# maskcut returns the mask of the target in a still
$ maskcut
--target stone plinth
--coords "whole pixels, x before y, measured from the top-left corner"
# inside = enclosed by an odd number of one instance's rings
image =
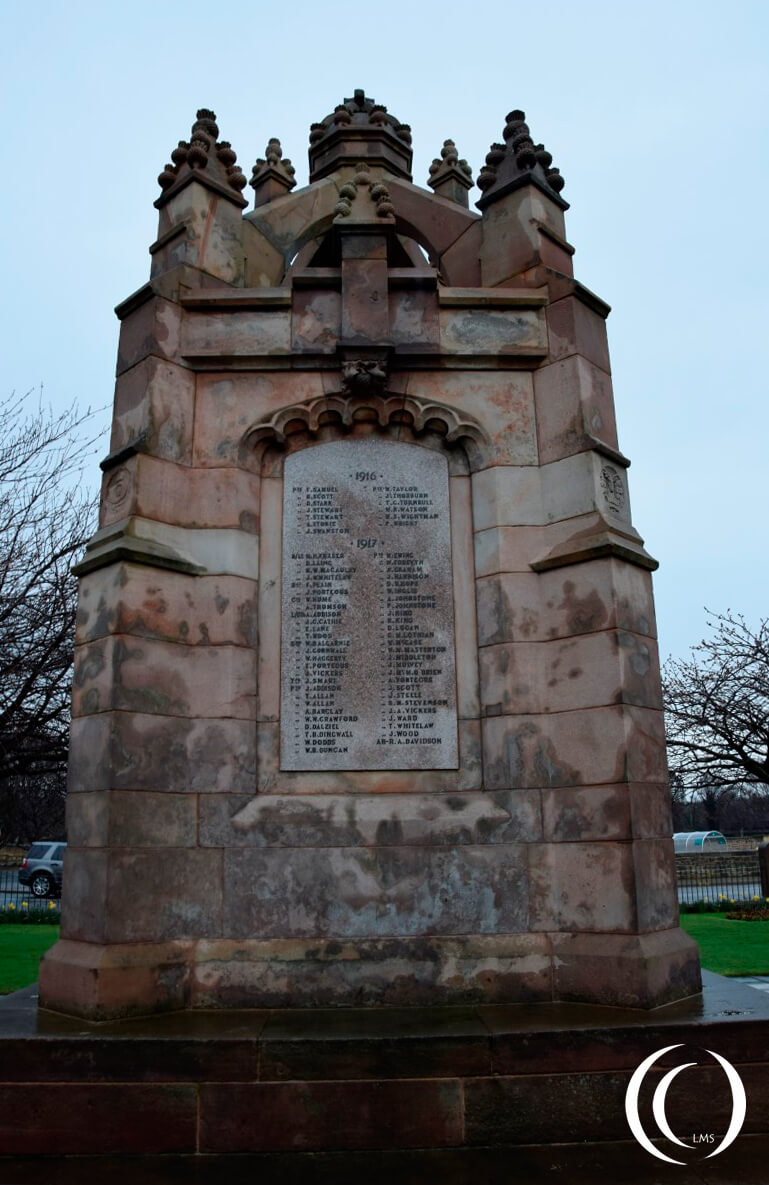
[[[35,1010],[34,1001],[9,999],[0,1006],[0,1182],[51,1180],[96,1182],[116,1157],[116,1181],[206,1181],[261,1179],[323,1179],[324,1156],[343,1182],[362,1167],[377,1173],[400,1163],[410,1171],[405,1180],[422,1181],[430,1165],[445,1169],[445,1180],[467,1180],[469,1168],[495,1167],[494,1181],[517,1179],[546,1180],[558,1169],[568,1181],[595,1181],[601,1165],[611,1181],[674,1179],[748,1183],[762,1181],[769,1130],[769,1000],[764,992],[705,973],[705,996],[647,1013],[580,1005],[475,1006],[436,1009],[264,1010],[193,1013],[98,1025]],[[661,1139],[652,1115],[652,1091],[670,1067],[694,1063],[677,1077],[667,1096],[666,1115],[672,1131],[691,1145],[691,1129],[723,1137],[731,1115],[731,1093],[725,1074],[707,1049],[727,1059],[739,1074],[748,1099],[744,1128],[734,1144],[711,1162],[703,1159],[716,1145],[683,1149]],[[662,1165],[632,1140],[623,1105],[631,1076],[645,1058],[668,1049],[649,1072],[638,1102],[641,1122],[660,1150],[686,1165]]]

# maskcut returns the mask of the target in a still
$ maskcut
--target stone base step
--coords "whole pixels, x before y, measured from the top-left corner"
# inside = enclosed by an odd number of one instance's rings
[[[399,1180],[478,1180],[531,1181],[559,1174],[570,1181],[657,1181],[765,1182],[769,1133],[769,996],[750,987],[708,974],[703,996],[648,1013],[575,1005],[532,1005],[400,1010],[189,1012],[97,1025],[37,1010],[33,992],[7,998],[0,1009],[0,1185],[100,1181],[214,1183],[315,1180]],[[640,1119],[652,1139],[660,1139],[652,1114],[652,1092],[666,1070],[689,1061],[696,1064],[672,1080],[665,1111],[672,1130],[689,1143],[713,1135],[716,1145],[728,1126],[733,1102],[726,1075],[706,1050],[715,1051],[735,1066],[747,1092],[747,1114],[742,1135],[719,1158],[705,1160],[714,1145],[701,1142],[688,1151],[663,1141],[659,1147],[685,1165],[663,1164],[632,1140],[623,1108],[629,1080],[641,1062],[660,1049],[681,1045],[650,1067],[639,1099]],[[765,1176],[749,1175],[752,1157]]]

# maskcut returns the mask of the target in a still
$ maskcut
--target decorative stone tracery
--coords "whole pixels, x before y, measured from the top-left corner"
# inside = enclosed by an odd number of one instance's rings
[[[397,395],[373,395],[346,397],[332,395],[282,409],[265,422],[255,426],[246,433],[241,444],[241,462],[253,472],[274,475],[280,472],[285,455],[320,442],[352,435],[381,434],[398,440],[446,450],[449,455],[450,472],[457,474],[473,471],[482,465],[488,448],[488,437],[480,426],[446,406]]]

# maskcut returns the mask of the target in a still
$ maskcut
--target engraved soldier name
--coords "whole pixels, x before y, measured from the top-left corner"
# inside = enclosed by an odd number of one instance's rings
[[[452,769],[458,766],[454,635],[447,462],[443,456],[409,445],[370,439],[329,443],[289,456],[284,473],[281,694],[281,769],[288,770]]]

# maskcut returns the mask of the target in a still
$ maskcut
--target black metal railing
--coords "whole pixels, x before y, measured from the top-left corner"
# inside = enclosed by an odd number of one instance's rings
[[[60,906],[60,902],[57,896],[39,897],[32,893],[30,888],[21,884],[18,878],[18,866],[14,867],[0,867],[0,911],[4,912],[9,911],[21,914],[37,913],[43,911],[57,917]]]
[[[692,905],[701,902],[713,904],[752,902],[760,902],[769,896],[766,873],[762,876],[762,853],[756,852],[676,854],[676,866],[678,899],[680,904]]]

